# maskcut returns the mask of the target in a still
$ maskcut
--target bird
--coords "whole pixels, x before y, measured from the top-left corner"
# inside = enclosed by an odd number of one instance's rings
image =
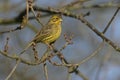
[[[49,48],[51,44],[52,44],[60,37],[62,28],[62,20],[63,22],[61,14],[53,14],[50,18],[46,25],[42,26],[42,27],[39,31],[35,36],[31,42],[26,46],[28,47],[24,47],[26,48],[19,54],[23,54],[31,45],[39,43],[43,43],[47,45]]]

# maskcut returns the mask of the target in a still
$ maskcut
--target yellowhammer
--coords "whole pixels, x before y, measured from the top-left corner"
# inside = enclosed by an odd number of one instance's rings
[[[42,27],[40,31],[39,31],[35,37],[29,44],[20,54],[24,53],[32,44],[35,44],[41,42],[46,44],[49,45],[54,42],[60,37],[61,33],[61,26],[62,18],[60,14],[54,14],[50,19],[46,25]]]

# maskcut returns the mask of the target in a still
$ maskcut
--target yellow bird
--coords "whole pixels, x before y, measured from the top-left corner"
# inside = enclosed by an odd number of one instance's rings
[[[38,32],[34,38],[29,44],[20,54],[24,53],[32,44],[35,44],[40,42],[48,45],[48,46],[55,42],[60,36],[61,34],[61,30],[62,16],[59,14],[55,14],[52,16],[51,17],[46,25],[41,28],[39,32]]]

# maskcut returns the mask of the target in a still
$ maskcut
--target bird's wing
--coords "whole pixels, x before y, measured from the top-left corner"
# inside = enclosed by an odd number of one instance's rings
[[[51,26],[54,26],[51,24],[49,24],[45,26],[40,29],[40,30],[36,35],[33,41],[38,39],[43,38],[50,34],[51,34]]]

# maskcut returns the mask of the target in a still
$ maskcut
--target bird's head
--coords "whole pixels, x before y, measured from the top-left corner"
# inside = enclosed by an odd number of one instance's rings
[[[49,23],[54,24],[59,24],[57,25],[61,24],[62,20],[62,16],[59,14],[53,14],[55,15],[51,16],[51,19],[50,17]]]

